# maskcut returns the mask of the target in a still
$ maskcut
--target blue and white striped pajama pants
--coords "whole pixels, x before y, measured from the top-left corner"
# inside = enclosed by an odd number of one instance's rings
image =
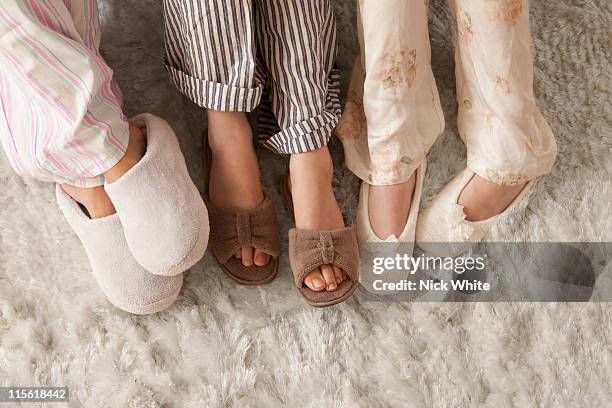
[[[339,86],[340,76],[334,65],[337,50],[335,19],[330,0],[164,0],[167,66],[171,81],[184,95],[203,108],[232,112],[250,112],[259,106],[259,139],[263,145],[280,154],[303,153],[321,148],[327,144],[340,116]]]

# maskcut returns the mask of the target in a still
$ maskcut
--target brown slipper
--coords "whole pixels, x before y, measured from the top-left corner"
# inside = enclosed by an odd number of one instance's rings
[[[262,203],[254,209],[237,213],[231,213],[218,208],[212,208],[209,203],[210,235],[210,245],[214,255],[222,268],[229,277],[242,284],[249,285],[257,285],[267,283],[274,279],[278,271],[280,247],[277,219],[274,205],[270,198],[266,197]],[[272,257],[266,266],[244,266],[241,260],[233,256],[242,247],[253,247],[268,254]]]
[[[264,201],[253,209],[236,213],[232,213],[215,207],[207,200],[207,204],[209,211],[210,233],[209,244],[220,266],[229,277],[239,283],[246,285],[258,285],[270,282],[274,279],[278,271],[280,247],[279,231],[275,207],[271,199],[265,195]],[[244,266],[241,260],[233,255],[242,247],[253,247],[272,256],[267,265],[262,266]],[[212,157],[206,136],[204,142],[206,178],[210,177],[210,168]]]
[[[341,229],[320,231],[293,229],[289,230],[289,255],[290,263],[294,276],[295,283],[304,299],[311,305],[318,307],[330,306],[344,301],[353,295],[359,284],[359,273],[360,267],[359,254],[356,236],[354,231],[350,226]],[[304,284],[304,280],[309,273],[322,266],[327,264],[337,266],[345,271],[349,278],[341,283],[335,291],[323,291],[317,292],[312,290]]]
[[[299,291],[308,304],[317,307],[324,307],[340,303],[351,297],[359,285],[360,263],[360,257],[356,235],[352,227],[345,227],[340,229],[315,231],[292,228],[289,232],[289,259],[295,283]],[[308,274],[324,265],[335,265],[346,272],[348,279],[342,282],[335,291],[314,291],[305,285],[304,280]],[[281,179],[281,194],[287,210],[292,218],[294,218],[294,208],[287,175]]]

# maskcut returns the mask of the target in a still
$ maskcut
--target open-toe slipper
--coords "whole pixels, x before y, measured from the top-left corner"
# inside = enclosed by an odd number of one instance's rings
[[[264,201],[254,209],[235,213],[216,208],[209,202],[210,234],[210,244],[214,255],[226,275],[237,282],[246,285],[258,285],[268,283],[276,277],[279,265],[280,241],[276,209],[271,199],[265,195]],[[268,254],[271,258],[265,266],[244,266],[241,259],[235,258],[235,254],[241,247],[253,247]],[[204,167],[207,173],[206,178],[209,183],[212,161],[212,152],[208,143],[207,130],[204,134]]]
[[[213,253],[222,268],[229,277],[242,284],[249,285],[257,285],[267,283],[274,279],[278,271],[280,247],[278,227],[276,212],[273,202],[269,197],[265,197],[264,201],[258,206],[251,210],[234,213],[210,206],[209,213],[211,229],[210,242]],[[270,261],[264,266],[244,266],[241,259],[235,258],[235,254],[241,247],[252,247],[270,255]]]
[[[351,226],[333,230],[305,230],[293,228],[289,232],[289,257],[295,283],[304,299],[312,306],[319,307],[329,306],[340,303],[351,297],[359,285],[360,265],[360,254],[356,234]],[[327,264],[337,266],[346,272],[349,278],[341,283],[335,291],[313,291],[305,285],[304,280],[308,274],[320,267]],[[289,186],[289,176],[283,176],[280,182],[280,190],[284,205],[291,218],[295,221],[293,200]]]
[[[330,306],[342,302],[352,296],[359,284],[359,276],[360,266],[358,246],[354,230],[350,226],[341,229],[321,231],[315,231],[295,229],[289,230],[289,257],[295,283],[306,302],[313,306],[319,307]],[[323,265],[334,265],[345,271],[348,276],[334,291],[314,291],[305,285],[304,280],[307,275]]]

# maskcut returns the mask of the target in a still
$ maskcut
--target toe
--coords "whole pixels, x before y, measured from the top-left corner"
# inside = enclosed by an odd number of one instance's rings
[[[241,259],[242,257],[242,250],[241,248],[237,250],[234,255],[237,259]]]
[[[242,250],[242,263],[245,267],[249,267],[253,265],[253,248],[251,247],[243,247]]]
[[[343,282],[344,278],[343,279],[342,269],[334,265],[333,268],[335,278],[336,282],[338,285]]]
[[[264,252],[257,249],[255,249],[254,254],[254,262],[256,266],[264,266],[268,264],[270,257],[270,255]]]
[[[320,291],[324,290],[326,286],[325,281],[319,269],[315,270],[317,271],[312,272],[306,276],[304,282],[311,290],[316,291]]]
[[[323,276],[325,280],[326,286],[326,290],[329,291],[334,291],[337,289],[337,285],[336,280],[334,275],[334,271],[331,265],[323,265],[321,268]]]

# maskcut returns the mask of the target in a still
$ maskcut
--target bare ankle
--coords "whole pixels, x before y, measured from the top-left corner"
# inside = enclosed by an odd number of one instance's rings
[[[210,124],[235,124],[248,123],[247,115],[243,112],[226,112],[209,109],[205,112],[207,112],[207,117]]]
[[[226,151],[232,151],[236,145],[246,146],[247,145],[252,147],[252,131],[246,115],[241,112],[224,112],[208,110],[208,142],[213,154],[222,153]]]
[[[257,157],[253,145],[251,128],[245,113],[229,112],[223,112],[208,110],[208,142],[212,152],[212,161],[210,165],[209,184],[209,198],[214,206],[230,211],[242,211],[252,209],[265,199],[261,184]]]
[[[319,182],[331,185],[333,174],[333,163],[327,146],[314,151],[298,154],[292,154],[290,161],[290,172],[292,180],[305,178],[306,177],[314,182]]]

